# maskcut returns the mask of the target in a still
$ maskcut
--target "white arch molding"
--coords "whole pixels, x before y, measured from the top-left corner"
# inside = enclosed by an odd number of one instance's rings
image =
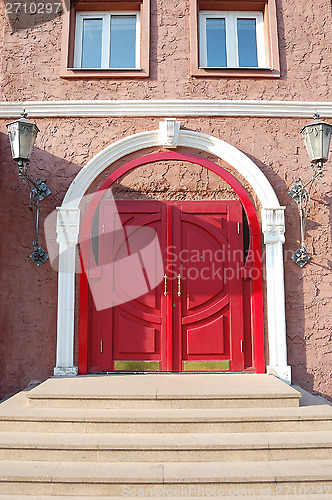
[[[275,375],[287,382],[291,383],[291,370],[287,363],[284,280],[283,254],[282,247],[284,240],[284,207],[280,206],[278,199],[271,185],[263,173],[252,160],[236,148],[217,138],[198,132],[180,129],[180,124],[173,119],[167,119],[167,123],[161,121],[159,130],[148,131],[132,135],[109,145],[90,160],[72,182],[65,196],[62,206],[57,208],[57,241],[59,245],[58,308],[56,365],[54,375],[60,376],[77,375],[77,367],[73,365],[74,347],[75,285],[75,269],[76,245],[78,241],[80,214],[79,206],[83,196],[92,183],[110,164],[131,153],[148,148],[162,146],[174,148],[180,146],[196,149],[210,153],[223,160],[237,170],[248,182],[255,192],[262,206],[262,229],[265,243],[268,331],[269,361],[267,373]]]

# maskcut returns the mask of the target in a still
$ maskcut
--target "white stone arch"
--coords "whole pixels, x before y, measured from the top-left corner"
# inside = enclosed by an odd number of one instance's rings
[[[291,379],[290,368],[287,363],[284,280],[283,254],[282,247],[284,240],[284,211],[285,207],[281,207],[273,188],[263,173],[253,161],[233,146],[217,138],[198,132],[180,129],[180,124],[171,118],[161,123],[159,129],[135,134],[120,140],[108,146],[92,158],[78,174],[71,184],[65,196],[62,206],[58,207],[57,230],[57,240],[59,244],[58,309],[57,336],[57,359],[54,375],[77,375],[77,368],[73,363],[75,299],[75,261],[79,230],[79,206],[83,196],[92,183],[110,164],[131,153],[148,148],[162,146],[171,147],[184,146],[213,154],[232,166],[247,180],[255,192],[262,206],[262,229],[265,244],[268,330],[269,360],[267,371],[290,383]]]

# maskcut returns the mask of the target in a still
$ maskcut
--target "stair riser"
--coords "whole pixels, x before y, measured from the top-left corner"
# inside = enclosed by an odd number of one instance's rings
[[[279,489],[276,495],[264,495],[264,490],[262,487],[263,498],[261,495],[249,496],[250,500],[299,500],[299,494],[301,498],[307,500],[331,500],[331,495],[321,494],[317,494],[313,495],[304,493],[308,490],[303,490],[302,494],[298,491],[298,495],[287,494],[285,495],[279,495]],[[31,495],[21,495],[10,498],[6,495],[0,495],[0,500],[52,500],[52,497],[45,495],[40,495],[31,497]],[[89,500],[86,496],[69,496],[55,496],[53,500]],[[153,497],[153,500],[174,500],[174,494],[173,496]],[[222,496],[223,500],[234,500],[234,493],[230,496]],[[114,500],[122,500],[127,497],[123,495],[119,497],[115,496],[111,497]],[[109,500],[110,496],[97,496],[98,500]],[[191,496],[189,500],[202,500],[202,497],[195,497]],[[251,493],[249,489],[247,493]],[[242,495],[243,498],[246,498]]]
[[[248,449],[204,450],[206,449],[185,451],[179,450],[86,450],[56,449],[14,449],[10,448],[6,449],[2,448],[0,451],[0,460],[33,461],[55,461],[78,462],[180,462],[224,462],[282,460],[300,460],[304,457],[307,459],[330,459],[332,455],[332,448],[271,449]]]
[[[66,422],[56,421],[52,422],[42,421],[0,421],[0,432],[48,432],[52,433],[61,432],[94,433],[183,433],[244,432],[277,432],[332,431],[332,419],[328,420],[306,421],[301,420],[297,421],[289,421],[263,422],[257,421],[225,422],[207,423],[203,422],[197,423],[185,422],[151,422],[147,423],[143,422],[137,423],[105,422]]]
[[[95,409],[164,409],[188,409],[186,408],[197,409],[240,408],[266,408],[299,407],[299,402],[298,398],[252,399],[225,399],[197,400],[191,399],[187,400],[157,399],[150,399],[146,400],[140,399],[95,399],[63,399],[33,398],[28,398],[28,406],[36,408],[72,408]]]
[[[262,496],[252,495],[245,497],[241,494],[242,498],[250,498],[250,500],[299,500],[299,495],[285,494],[287,495],[279,495],[277,492],[277,495],[266,495]],[[52,497],[45,495],[40,495],[31,497],[30,495],[24,495],[14,496],[10,498],[6,495],[0,495],[0,500],[52,500]],[[302,493],[300,498],[307,500],[331,500],[331,495],[319,494],[320,496]],[[73,496],[55,496],[53,500],[89,500],[87,496]],[[153,497],[153,500],[174,500],[174,494],[173,496]],[[234,500],[234,494],[231,494],[231,496],[227,495],[222,497],[223,500]],[[97,496],[97,500],[109,500],[110,496]],[[114,500],[122,500],[127,497],[122,495],[121,497],[116,496],[110,497]],[[191,496],[189,500],[202,500],[202,497],[195,497]],[[264,494],[264,490],[262,487],[262,491]]]
[[[291,493],[298,492],[298,498],[306,498],[306,492],[316,492],[318,485],[324,492],[324,488],[332,488],[332,481],[319,481],[315,482],[309,481],[283,481],[273,482],[262,481],[227,483],[218,482],[206,483],[168,483],[164,484],[152,483],[120,483],[85,482],[77,483],[70,482],[60,483],[55,480],[47,482],[38,482],[35,478],[31,478],[31,481],[14,482],[4,481],[0,483],[0,494],[10,494],[15,495],[25,494],[28,490],[30,495],[69,495],[120,496],[132,498],[139,497],[139,492],[141,492],[141,497],[150,493],[150,497],[160,495],[164,491],[165,495],[176,497],[174,492],[180,492],[187,491],[187,495],[181,495],[190,497],[189,492],[194,496],[220,498],[225,495],[249,498],[255,495],[265,498],[268,495],[274,495],[278,498],[282,494],[288,491]],[[320,496],[319,494],[316,499],[319,500]]]

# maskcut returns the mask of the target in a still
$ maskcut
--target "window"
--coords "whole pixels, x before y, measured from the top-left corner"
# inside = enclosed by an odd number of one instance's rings
[[[150,0],[127,0],[123,2],[118,0],[108,1],[103,4],[94,0],[72,0],[70,9],[64,14],[63,23],[63,39],[61,55],[61,65],[60,76],[64,78],[143,78],[149,76],[149,49],[150,27]]]
[[[139,13],[131,12],[112,12],[104,13],[87,12],[76,14],[74,68],[95,69],[132,69],[136,68],[140,69],[140,59],[139,55],[140,51],[140,18]]]
[[[191,32],[191,72],[193,76],[244,77],[280,77],[276,11],[275,0],[190,0]]]
[[[207,68],[249,68],[266,67],[263,16],[262,12],[226,12],[204,11],[200,13],[200,67]]]

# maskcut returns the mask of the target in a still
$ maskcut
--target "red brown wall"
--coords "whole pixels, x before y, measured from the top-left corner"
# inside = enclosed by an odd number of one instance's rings
[[[330,99],[331,77],[331,52],[328,48],[331,37],[331,5],[329,0],[277,0],[279,37],[282,74],[280,79],[240,79],[194,78],[189,75],[189,30],[188,1],[152,0],[151,77],[145,80],[83,80],[67,81],[59,78],[61,34],[61,18],[22,32],[12,33],[6,20],[1,63],[1,100],[96,99],[253,99],[326,101]],[[220,138],[243,151],[260,167],[273,186],[282,205],[286,206],[285,276],[288,354],[294,381],[305,388],[332,397],[331,310],[331,168],[327,165],[322,180],[313,191],[312,208],[308,225],[308,251],[313,258],[302,271],[290,260],[290,256],[299,246],[299,220],[297,206],[286,193],[296,177],[310,178],[311,170],[299,130],[310,120],[294,118],[241,118],[207,117],[181,119],[182,126]],[[0,394],[4,396],[21,389],[34,379],[42,380],[52,375],[55,362],[56,328],[57,274],[46,263],[38,269],[28,257],[32,249],[33,227],[28,205],[28,191],[18,178],[15,163],[11,160],[5,123],[10,120],[2,120],[0,125],[2,226],[0,267],[2,272],[0,350]],[[158,128],[159,119],[147,118],[40,118],[36,121],[40,130],[30,167],[34,175],[47,179],[52,195],[41,203],[42,219],[60,205],[71,181],[82,167],[101,149],[118,139],[142,131]]]
[[[330,41],[332,36],[331,7],[330,0],[277,0],[278,29],[282,77],[275,79],[199,78],[190,76],[189,61],[190,52],[189,41],[189,0],[151,0],[150,78],[139,80],[132,79],[68,80],[59,78],[62,18],[58,18],[45,24],[26,30],[13,33],[7,20],[4,41],[5,43],[1,66],[2,82],[2,100],[91,99],[178,99],[182,98],[203,99],[246,99],[329,100],[331,93],[331,78],[329,69],[331,65]]]

